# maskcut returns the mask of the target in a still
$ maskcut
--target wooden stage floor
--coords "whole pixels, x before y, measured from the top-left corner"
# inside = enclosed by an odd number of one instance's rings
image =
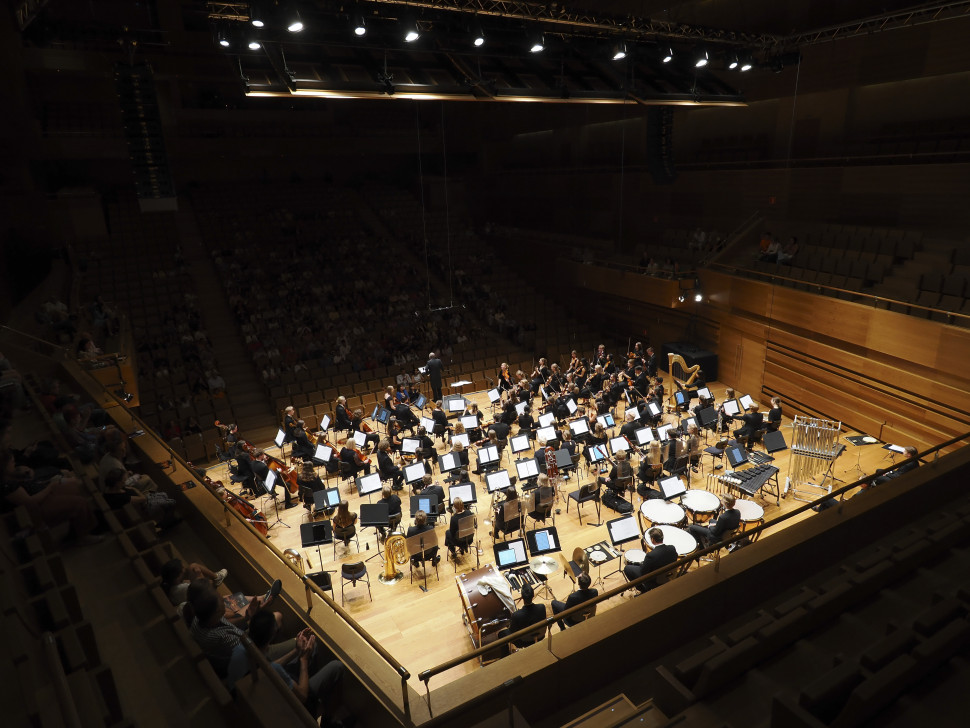
[[[445,558],[444,537],[448,521],[445,517],[437,526],[442,558],[438,568],[439,580],[430,569],[427,592],[422,590],[423,580],[408,581],[408,566],[401,567],[405,578],[394,585],[384,585],[377,579],[384,569],[380,555],[367,563],[374,601],[369,601],[366,586],[348,587],[345,605],[354,618],[414,674],[471,651],[472,645],[462,619],[462,607],[455,579],[456,568]],[[610,540],[605,522],[620,515],[603,506],[601,525],[593,525],[597,520],[593,504],[585,504],[583,524],[579,523],[574,502],[566,512],[566,504],[557,500],[555,521],[564,554],[571,554],[574,548]],[[841,440],[848,448],[834,463],[833,476],[848,483],[889,464],[887,451],[878,445],[857,447],[845,442],[844,436],[861,433],[843,430]],[[281,500],[280,518],[292,528],[277,526],[270,530],[270,538],[279,549],[300,549],[308,570],[320,570],[316,549],[301,550],[299,525],[307,520],[307,511],[300,505],[285,511]],[[339,570],[342,563],[369,558],[380,548],[374,528],[358,528],[360,554],[352,540],[349,548],[337,543],[335,560],[332,545],[321,546],[323,568]],[[470,473],[479,495],[477,539],[482,548],[481,565],[493,562],[491,528],[482,522],[490,518],[489,499],[483,478]],[[805,504],[788,494],[778,506],[773,496],[754,498],[764,509],[766,521]],[[561,569],[549,577],[548,583],[557,598],[564,601],[573,586]],[[478,668],[478,661],[471,661],[432,679],[432,687],[442,685]],[[692,487],[716,489],[708,480],[712,457],[704,454],[702,472],[693,476]],[[790,450],[774,454],[782,489],[789,471]],[[487,394],[483,392],[465,393],[490,420]],[[625,599],[634,598],[631,591],[600,604],[598,616]],[[345,485],[340,489],[355,512],[363,499]],[[225,464],[210,468],[209,477],[229,483]],[[622,573],[614,573],[604,580],[607,590],[625,582]],[[474,550],[458,566],[459,572],[476,568]],[[403,529],[410,525],[406,489],[400,492],[404,506]],[[715,382],[708,385],[718,401],[723,397],[725,386]],[[782,429],[787,443],[791,441],[791,418],[784,417]],[[262,510],[273,521],[273,503],[265,500]],[[566,492],[579,488],[575,474],[565,485]],[[339,573],[334,575],[335,599],[340,600]],[[609,561],[603,568],[603,573],[617,569],[618,561]],[[514,475],[514,466],[505,457],[502,464]],[[278,456],[279,450],[269,443],[268,452]],[[448,451],[447,445],[438,444],[439,454]],[[814,515],[810,511],[787,523]],[[595,475],[582,473],[582,483]],[[676,418],[666,414],[664,422],[672,422]],[[339,479],[333,477],[327,487],[336,485]],[[634,495],[634,508],[638,507],[641,499]],[[762,412],[766,412],[770,404],[762,402]],[[622,421],[621,404],[616,431]],[[709,568],[695,563],[691,568]],[[376,455],[371,456],[376,472]],[[636,541],[626,547],[638,548]],[[771,529],[762,537],[771,538]],[[549,598],[536,599],[548,604]],[[590,573],[596,578],[595,566]]]

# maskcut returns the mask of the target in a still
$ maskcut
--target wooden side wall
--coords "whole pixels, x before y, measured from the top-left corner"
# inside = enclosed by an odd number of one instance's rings
[[[600,304],[589,311],[621,338],[623,326],[634,337],[641,335],[657,346],[665,341],[688,339],[719,353],[719,380],[768,401],[771,396],[781,396],[789,412],[800,411],[838,420],[851,427],[889,442],[925,447],[970,430],[970,330],[708,270],[700,273],[705,302],[678,304],[676,283],[562,261],[556,280],[587,289]]]

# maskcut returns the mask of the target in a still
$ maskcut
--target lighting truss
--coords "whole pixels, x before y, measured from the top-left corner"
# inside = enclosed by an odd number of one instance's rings
[[[800,47],[825,43],[891,30],[898,29],[970,16],[970,0],[963,0],[959,2],[937,2],[925,3],[902,10],[792,35],[778,39],[772,44],[787,47]]]

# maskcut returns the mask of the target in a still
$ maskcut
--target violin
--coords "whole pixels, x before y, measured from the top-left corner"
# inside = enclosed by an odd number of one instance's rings
[[[265,517],[253,504],[246,500],[227,491],[225,499],[227,505],[238,513],[256,529],[260,533],[265,537],[268,535],[268,524]]]

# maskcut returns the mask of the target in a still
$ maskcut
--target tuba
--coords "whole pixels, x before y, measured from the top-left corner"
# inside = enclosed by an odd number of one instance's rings
[[[385,567],[384,572],[379,578],[380,582],[386,584],[393,584],[403,578],[403,573],[397,570],[397,565],[405,565],[408,561],[408,554],[406,542],[406,538],[399,534],[393,534],[388,536],[385,542],[385,555],[384,553]]]

